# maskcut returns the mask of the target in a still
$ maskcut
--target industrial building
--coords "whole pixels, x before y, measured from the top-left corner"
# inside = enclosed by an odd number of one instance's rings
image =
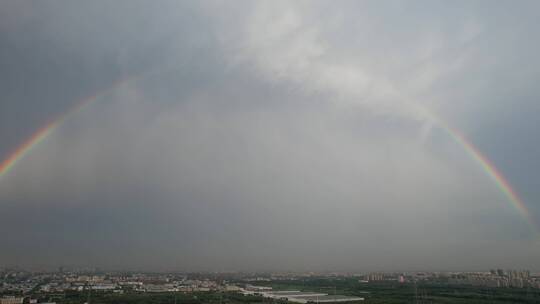
[[[362,301],[365,299],[361,297],[356,297],[340,295],[328,295],[327,293],[313,292],[307,292],[295,290],[285,291],[276,291],[256,292],[251,290],[245,290],[244,293],[247,294],[259,294],[265,297],[280,300],[284,300],[296,303],[302,303],[300,304],[311,303],[325,303],[348,302]]]

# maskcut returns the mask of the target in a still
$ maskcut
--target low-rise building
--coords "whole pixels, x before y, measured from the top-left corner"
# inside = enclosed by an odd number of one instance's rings
[[[4,297],[0,298],[0,304],[22,304],[24,300],[24,297],[20,297],[8,296],[9,297]]]

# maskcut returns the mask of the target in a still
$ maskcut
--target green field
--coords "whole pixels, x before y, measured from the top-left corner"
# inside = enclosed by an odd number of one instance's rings
[[[364,303],[469,303],[489,304],[518,303],[540,303],[540,289],[494,288],[483,288],[468,286],[451,286],[446,284],[424,283],[418,283],[415,289],[415,285],[411,283],[406,283],[402,284],[390,281],[362,283],[355,279],[330,279],[322,278],[320,279],[309,279],[286,281],[274,281],[261,283],[260,285],[270,286],[277,290],[290,290],[313,291],[324,292],[330,294],[337,294],[364,297],[365,299]]]

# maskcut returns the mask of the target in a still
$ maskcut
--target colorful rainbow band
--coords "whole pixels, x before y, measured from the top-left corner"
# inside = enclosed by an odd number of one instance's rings
[[[528,224],[531,229],[536,233],[537,229],[525,204],[500,171],[462,134],[457,130],[452,128],[436,115],[432,112],[425,108],[421,108],[417,107],[441,128],[475,160],[483,170],[494,182],[500,190],[518,211]],[[31,152],[31,150],[41,142],[64,122],[69,116],[80,111],[94,101],[105,95],[134,78],[130,78],[115,82],[112,86],[94,95],[84,99],[67,112],[38,130],[5,159],[0,164],[0,179],[9,173],[18,162]]]
[[[525,204],[511,185],[501,172],[497,168],[476,146],[465,137],[462,133],[455,129],[450,127],[449,125],[433,112],[430,111],[425,108],[422,108],[423,112],[453,139],[458,145],[462,147],[473,160],[482,168],[484,172],[495,184],[513,206],[517,209],[519,214],[523,217],[533,233],[538,233],[538,228],[531,216],[530,213]]]
[[[93,95],[83,99],[67,111],[38,130],[19,146],[5,159],[0,164],[0,180],[9,173],[18,162],[31,152],[31,150],[41,142],[56,129],[63,124],[66,119],[73,114],[81,111],[91,103],[96,100],[106,95],[132,79],[133,78],[128,78],[114,82],[112,86]]]

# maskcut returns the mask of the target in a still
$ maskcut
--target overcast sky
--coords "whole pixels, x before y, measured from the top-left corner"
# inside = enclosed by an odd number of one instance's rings
[[[540,234],[533,230],[485,172],[432,116],[461,132],[495,164],[522,198],[535,221],[540,223],[540,90],[540,39],[540,2],[532,1],[150,1],[0,1],[0,160],[4,158],[48,122],[63,115],[86,97],[106,91],[81,111],[75,112],[0,179],[0,266],[46,267],[91,266],[120,269],[173,270],[455,270],[501,268],[527,268],[540,271]]]

